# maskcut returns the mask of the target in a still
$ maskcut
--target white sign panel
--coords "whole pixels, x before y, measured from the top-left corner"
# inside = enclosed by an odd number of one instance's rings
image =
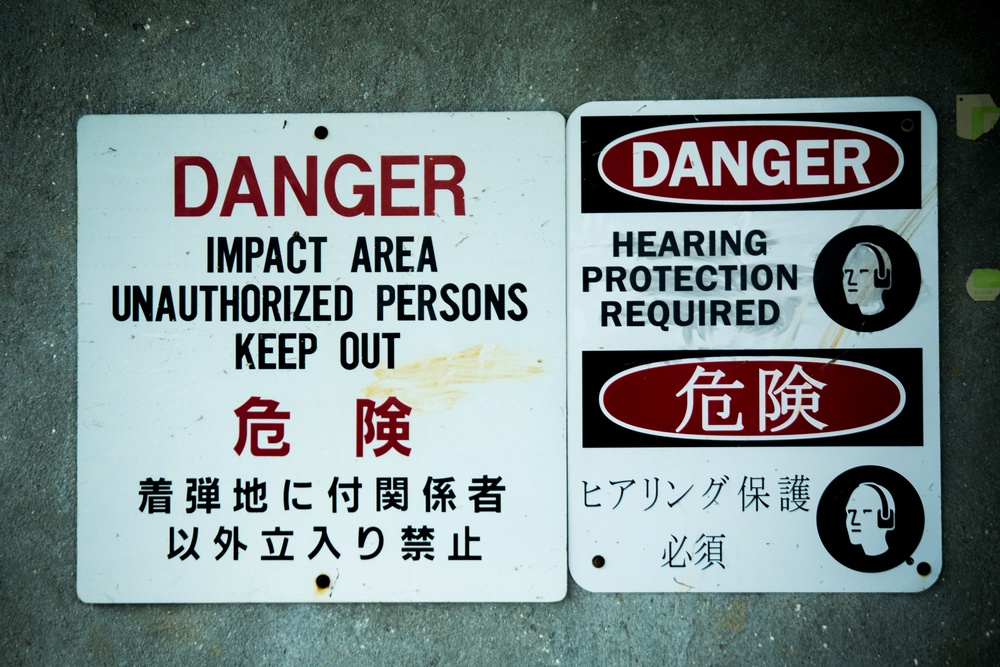
[[[915,98],[868,99],[592,103],[575,111],[568,126],[568,351],[570,572],[582,586],[595,591],[920,591],[934,583],[941,568],[936,125],[931,109]]]
[[[564,121],[555,113],[476,114],[84,117],[79,126],[79,297],[78,594],[86,602],[408,601],[554,601],[566,591]]]

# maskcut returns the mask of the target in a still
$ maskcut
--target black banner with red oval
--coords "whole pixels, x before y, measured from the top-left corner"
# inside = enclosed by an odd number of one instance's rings
[[[916,111],[851,113],[669,116],[582,117],[581,209],[582,213],[723,210],[779,210],[918,209],[921,199],[920,113]]]
[[[583,351],[583,448],[709,446],[923,446],[922,350],[918,349],[869,349],[842,351],[821,350],[663,351]]]

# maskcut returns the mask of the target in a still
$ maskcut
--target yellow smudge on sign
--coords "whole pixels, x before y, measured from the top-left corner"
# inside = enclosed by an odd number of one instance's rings
[[[392,395],[421,413],[431,413],[449,409],[457,402],[469,394],[472,386],[496,381],[524,379],[543,372],[542,361],[528,351],[506,349],[496,344],[479,344],[451,354],[428,357],[389,369],[383,366],[374,371],[376,380],[363,389],[364,397],[381,401]]]

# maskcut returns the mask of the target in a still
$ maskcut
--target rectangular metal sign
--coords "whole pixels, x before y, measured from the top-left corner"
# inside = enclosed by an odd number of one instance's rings
[[[85,602],[555,601],[566,591],[565,384],[565,138],[563,118],[555,113],[85,117],[79,125],[78,595]]]
[[[568,124],[568,339],[570,571],[578,583],[592,591],[920,591],[935,582],[941,567],[936,126],[931,109],[915,98],[590,103],[575,111]]]

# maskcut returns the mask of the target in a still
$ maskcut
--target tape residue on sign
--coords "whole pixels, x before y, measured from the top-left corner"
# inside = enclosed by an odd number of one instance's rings
[[[975,140],[992,129],[1000,118],[1000,109],[989,94],[961,94],[956,96],[956,130],[959,137],[971,140]]]
[[[966,289],[972,299],[976,301],[995,301],[1000,293],[1000,270],[994,269],[975,269],[970,274],[966,282]]]

